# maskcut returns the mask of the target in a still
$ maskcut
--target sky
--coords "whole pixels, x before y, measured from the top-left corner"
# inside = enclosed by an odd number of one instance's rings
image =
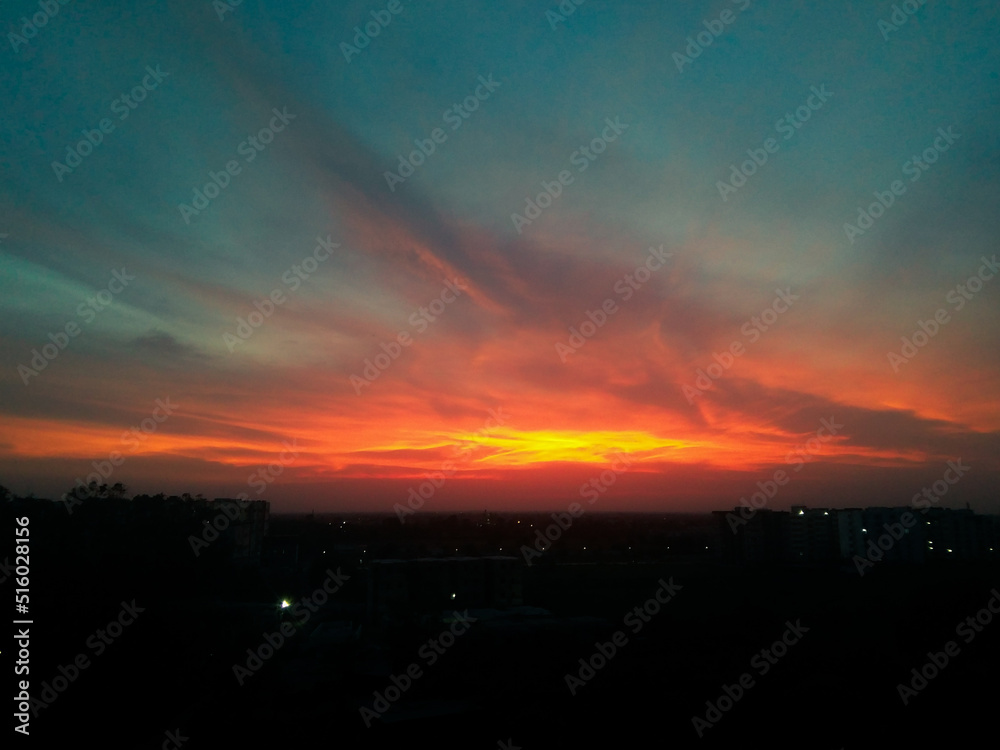
[[[16,0],[2,9],[0,166],[0,485],[53,500],[87,479],[124,483],[131,493],[182,493],[269,500],[273,511],[389,511],[408,499],[425,511],[560,510],[589,496],[595,511],[703,511],[731,507],[761,490],[769,507],[903,505],[928,486],[940,505],[1000,513],[1000,247],[1000,10],[995,3],[769,3],[752,0],[697,2],[318,2],[51,3]]]

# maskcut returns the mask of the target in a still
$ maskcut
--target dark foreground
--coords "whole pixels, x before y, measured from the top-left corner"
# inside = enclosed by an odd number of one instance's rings
[[[521,563],[523,606],[483,608],[456,600],[379,612],[371,608],[368,573],[370,558],[413,556],[395,518],[345,531],[339,519],[274,519],[261,563],[235,566],[220,556],[192,554],[190,545],[159,526],[96,524],[97,516],[67,518],[29,503],[7,503],[2,528],[12,530],[20,513],[32,515],[30,682],[34,708],[29,727],[33,746],[92,740],[111,748],[197,748],[282,746],[516,748],[657,746],[692,747],[844,748],[966,746],[973,737],[994,737],[1000,640],[1000,571],[995,563],[936,562],[927,566],[876,565],[863,576],[844,565],[735,566],[696,552],[702,541],[697,527],[670,536],[674,544],[646,539],[629,555],[583,548],[583,536],[529,567]],[[414,533],[431,546],[455,543],[461,554],[518,554],[516,529],[441,519]],[[1,653],[11,697],[17,696],[14,649]],[[322,606],[302,606],[323,584],[330,593]],[[14,575],[0,586],[4,601],[14,598]],[[578,532],[599,541],[601,520]]]

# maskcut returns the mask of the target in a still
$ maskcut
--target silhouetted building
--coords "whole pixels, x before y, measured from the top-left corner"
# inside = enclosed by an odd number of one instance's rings
[[[926,513],[911,507],[880,507],[836,509],[793,506],[791,512],[739,509],[714,512],[723,559],[752,563],[782,561],[810,562],[815,563],[853,560],[857,556],[867,559],[874,543],[880,551],[879,560],[904,563],[920,563],[932,560],[972,560],[995,559],[999,556],[1000,516],[976,516],[970,509],[929,508]]]
[[[840,558],[840,545],[838,525],[835,512],[827,508],[807,508],[803,506],[792,506],[789,525],[789,542],[792,559],[801,562],[828,562]]]
[[[925,513],[917,513],[918,523],[921,527],[924,555],[929,559],[975,560],[984,557],[989,545],[982,544],[977,530],[981,527],[972,511],[967,509],[953,509],[931,508]]]
[[[920,511],[911,507],[870,507],[862,510],[864,550],[859,556],[864,557],[868,554],[869,545],[873,542],[882,550],[881,559],[890,562],[920,563],[926,560],[926,538]],[[907,513],[917,521],[908,527],[903,522]]]
[[[838,509],[835,514],[837,526],[839,553],[840,558],[849,560],[856,556],[864,557],[865,551],[867,526],[865,525],[864,510],[859,508]]]

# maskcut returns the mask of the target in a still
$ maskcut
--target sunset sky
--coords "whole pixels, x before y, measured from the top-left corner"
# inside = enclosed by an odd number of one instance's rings
[[[71,3],[23,34],[38,2],[5,3],[0,150],[0,485],[54,499],[102,468],[135,493],[160,491],[270,500],[273,510],[390,510],[431,474],[441,472],[425,510],[563,509],[605,471],[597,511],[731,508],[782,469],[791,476],[769,505],[904,505],[960,458],[970,469],[940,503],[1000,513],[1000,46],[1000,10],[995,2],[927,3],[892,27],[893,3],[584,2],[559,21],[558,3],[297,2]]]

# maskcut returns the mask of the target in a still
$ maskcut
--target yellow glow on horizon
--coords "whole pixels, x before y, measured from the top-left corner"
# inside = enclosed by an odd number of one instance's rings
[[[508,467],[565,462],[605,464],[616,454],[621,453],[648,458],[679,458],[680,453],[710,447],[706,442],[664,438],[638,431],[588,431],[556,430],[522,431],[505,428],[498,428],[485,434],[457,433],[444,439],[436,435],[433,444],[419,444],[419,438],[408,442],[381,446],[374,450],[391,451],[422,449],[446,449],[448,456],[457,464],[462,463],[472,467]]]

